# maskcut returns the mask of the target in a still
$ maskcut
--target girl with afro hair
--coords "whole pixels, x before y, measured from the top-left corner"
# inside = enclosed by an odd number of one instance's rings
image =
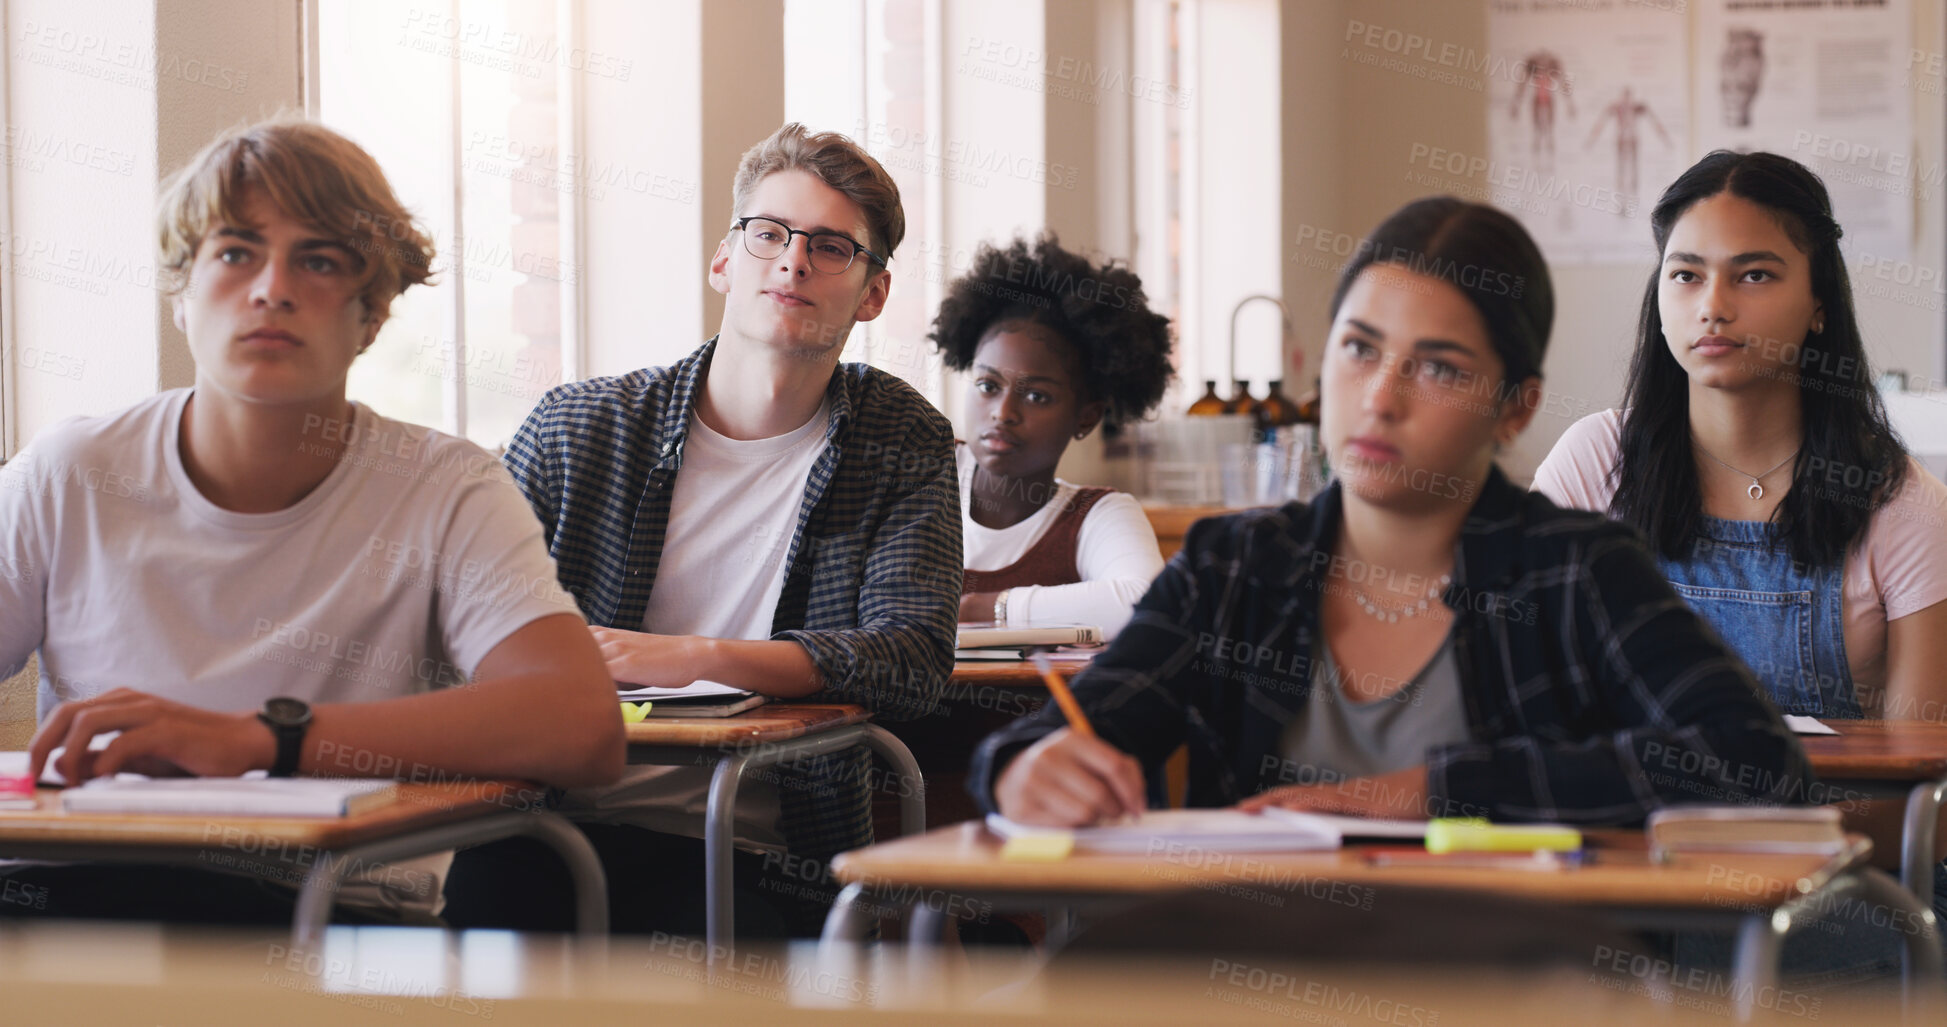
[[[983,244],[968,271],[951,284],[930,333],[948,367],[971,373],[963,441],[957,448],[966,564],[960,620],[1018,627],[1054,624],[1092,624],[1113,637],[1163,565],[1152,526],[1134,497],[1111,489],[1079,487],[1054,476],[1066,447],[1102,425],[1118,426],[1140,418],[1157,405],[1171,377],[1169,321],[1147,307],[1139,278],[1124,267],[1094,263],[1045,235],[1031,243],[1018,238],[1005,249]]]

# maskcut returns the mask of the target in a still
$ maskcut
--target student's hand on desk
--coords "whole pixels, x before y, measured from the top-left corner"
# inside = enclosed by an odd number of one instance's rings
[[[1056,827],[1080,826],[1140,813],[1145,807],[1142,771],[1136,760],[1105,742],[1062,728],[1025,749],[1009,763],[994,786],[998,812],[1021,824]]]
[[[641,687],[682,688],[698,680],[693,636],[674,636],[591,626],[590,630],[611,676],[617,683]]]
[[[960,600],[958,618],[960,623],[985,623],[994,621],[994,605],[999,592],[978,592],[964,594]]]
[[[1300,811],[1389,819],[1425,819],[1428,815],[1426,769],[1423,765],[1383,775],[1352,779],[1324,785],[1286,786],[1271,789],[1240,802],[1237,807],[1251,813],[1273,806]]]
[[[156,776],[236,776],[250,770],[270,767],[275,757],[275,737],[254,713],[225,713],[193,707],[130,689],[117,689],[94,698],[63,704],[55,709],[37,731],[30,745],[31,772],[38,777],[49,754],[60,745],[67,749],[55,767],[70,783],[127,771]],[[88,747],[93,736],[116,731],[121,734],[103,749],[91,752]]]

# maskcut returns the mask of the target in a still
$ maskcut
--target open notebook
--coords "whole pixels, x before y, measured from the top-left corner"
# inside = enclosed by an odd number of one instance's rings
[[[270,778],[260,770],[238,778],[152,778],[124,773],[111,778],[98,778],[60,792],[61,809],[74,813],[133,813],[231,815],[279,817],[343,817],[390,803],[399,794],[396,781],[322,778]],[[0,809],[36,809],[35,781],[28,779],[29,753],[0,751]],[[56,748],[38,784],[60,787],[66,783],[52,765],[62,750]],[[92,748],[100,749],[107,742],[98,735]]]
[[[327,778],[269,778],[261,769],[236,778],[150,777],[131,773],[91,780],[72,788],[54,766],[65,750],[59,746],[52,751],[37,783],[28,777],[30,753],[22,751],[0,751],[0,809],[34,809],[37,805],[35,786],[65,787],[60,796],[62,810],[73,813],[120,813],[228,815],[278,817],[344,817],[390,803],[397,799],[398,784],[391,780]],[[90,750],[104,749],[117,735],[113,732],[93,737]]]
[[[1418,840],[1426,836],[1425,820],[1384,820],[1301,812],[1272,808],[1260,815],[1227,809],[1177,809],[1148,811],[1130,822],[1072,829],[1052,829],[1018,824],[996,813],[987,816],[987,827],[1002,838],[1032,837],[1039,835],[1073,835],[1076,851],[1109,854],[1160,854],[1174,847],[1239,852],[1284,852],[1330,850],[1342,847],[1348,838]]]
[[[649,715],[653,717],[724,717],[753,708],[769,701],[769,697],[715,682],[698,681],[679,689],[649,687],[620,690],[617,698],[623,702],[651,702]]]
[[[65,753],[65,747],[58,746],[51,750],[38,782],[28,778],[31,755],[28,751],[0,751],[0,809],[31,809],[36,807],[35,792],[36,786],[63,787],[68,783],[55,765]],[[91,739],[89,749],[96,752],[105,749],[119,734],[118,730],[96,735]]]
[[[62,810],[71,813],[118,813],[342,818],[386,805],[398,799],[398,784],[392,781],[248,776],[240,778],[142,778],[130,774],[111,778],[98,778],[61,792]]]

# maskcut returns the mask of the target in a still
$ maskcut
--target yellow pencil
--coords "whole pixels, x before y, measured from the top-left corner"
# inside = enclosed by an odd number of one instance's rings
[[[1063,712],[1071,729],[1082,736],[1093,738],[1097,736],[1071,691],[1043,653],[1034,651],[1030,658],[1042,676],[1050,692]]]

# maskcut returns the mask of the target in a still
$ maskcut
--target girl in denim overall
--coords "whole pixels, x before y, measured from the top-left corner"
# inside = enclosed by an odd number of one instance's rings
[[[1947,651],[1947,490],[1907,454],[1889,424],[1864,352],[1828,193],[1816,174],[1775,154],[1717,151],[1696,164],[1665,191],[1650,218],[1661,261],[1646,291],[1623,407],[1587,417],[1568,430],[1536,474],[1535,488],[1562,505],[1607,511],[1646,534],[1672,584],[1746,661],[1782,712],[1829,718],[1915,719],[1947,713],[1947,677],[1938,672]],[[1947,914],[1947,868],[1936,867],[1935,906]],[[1819,958],[1824,969],[1848,960]]]

